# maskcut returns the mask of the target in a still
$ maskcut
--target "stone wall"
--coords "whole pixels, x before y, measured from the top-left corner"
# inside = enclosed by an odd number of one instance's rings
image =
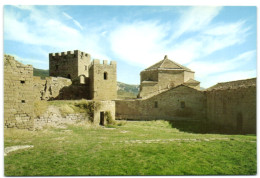
[[[217,89],[213,90],[207,91],[207,117],[209,122],[222,127],[228,128],[231,132],[238,133],[249,133],[256,134],[256,88],[255,83],[253,86],[249,86],[243,87],[243,82],[241,83],[241,87],[237,87],[231,82]],[[246,81],[251,83],[252,81]]]
[[[82,84],[78,83],[72,85],[72,81],[69,79],[61,77],[47,77],[44,79],[39,78],[41,77],[34,77],[34,88],[35,100],[50,100],[57,99],[55,100],[82,99],[88,99],[89,97],[89,88],[87,84]]]
[[[95,59],[92,63],[89,71],[90,89],[90,99],[97,100],[112,100],[117,98],[117,76],[116,63],[115,61],[111,61],[109,65],[105,59],[101,65],[99,59]]]
[[[128,100],[116,100],[116,118],[119,119],[146,120],[160,119],[169,120],[206,120],[206,97],[205,93],[186,86],[181,85],[161,93],[152,97],[146,99]]]
[[[184,70],[149,70],[147,71],[142,71],[140,75],[141,75],[140,93],[139,93],[138,97],[143,98],[147,96],[157,92],[161,90],[169,89],[182,84],[184,83]]]
[[[184,71],[184,82],[188,81],[190,79],[194,79],[194,76],[195,72],[191,71]]]
[[[8,55],[4,55],[4,127],[11,128],[27,129],[32,130],[33,128],[33,97],[34,99],[33,90],[33,67],[30,65],[24,65],[14,59],[14,57]]]
[[[115,120],[115,101],[100,101],[96,102],[96,104],[97,107],[95,108],[94,117],[94,124],[99,125],[97,124],[101,124],[101,120],[102,114],[101,115],[102,111],[105,115],[105,112],[110,112],[111,116],[112,116],[112,120]],[[106,118],[104,118],[104,122],[103,125],[107,124]]]
[[[77,78],[81,75],[88,77],[89,68],[91,57],[89,54],[82,52],[78,50],[73,50],[75,51],[71,51],[59,53],[50,53],[49,56],[49,68],[50,76],[57,77],[62,77],[69,78],[73,80]]]
[[[68,114],[64,116],[62,116],[58,108],[54,106],[49,106],[46,112],[41,116],[34,119],[34,129],[36,130],[40,130],[47,126],[56,127],[64,127],[66,123],[67,124],[74,124],[83,121],[87,121],[89,118],[86,113],[82,113]]]

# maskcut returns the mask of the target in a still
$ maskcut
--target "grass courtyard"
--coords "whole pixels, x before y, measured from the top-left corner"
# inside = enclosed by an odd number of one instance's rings
[[[34,132],[24,130],[10,129],[5,129],[4,134],[4,146],[7,147],[18,145],[31,145],[35,146],[32,148],[10,152],[4,159],[4,170],[6,176],[28,176],[91,175],[252,175],[256,174],[257,167],[256,160],[256,135],[234,135],[212,134],[199,134],[182,132],[177,129],[172,127],[167,121],[129,121],[120,126],[106,127],[93,126],[81,124],[77,125],[70,125],[66,128],[46,128],[45,130]]]

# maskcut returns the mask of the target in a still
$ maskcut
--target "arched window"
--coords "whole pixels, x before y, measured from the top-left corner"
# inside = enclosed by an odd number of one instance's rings
[[[85,84],[85,78],[82,74],[80,77],[80,84]]]
[[[104,72],[104,80],[107,80],[108,76],[107,72]]]

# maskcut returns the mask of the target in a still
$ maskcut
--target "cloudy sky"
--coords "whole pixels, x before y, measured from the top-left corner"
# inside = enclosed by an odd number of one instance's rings
[[[201,86],[206,88],[220,82],[256,77],[256,7],[248,6],[225,7],[178,6],[4,6],[4,53],[14,55],[16,59],[26,64],[32,64],[35,68],[48,69],[48,53],[68,51],[77,49],[91,54],[93,58],[104,60],[116,60],[118,65],[118,81],[133,84],[139,84],[140,75],[140,71],[161,60],[167,54],[168,58],[192,69],[195,73],[195,79],[201,82]]]

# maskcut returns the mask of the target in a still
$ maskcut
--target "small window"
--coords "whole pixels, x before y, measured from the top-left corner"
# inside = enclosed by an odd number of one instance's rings
[[[55,69],[58,70],[58,65],[57,66],[56,64]]]
[[[21,100],[21,103],[25,103],[25,100]]]
[[[85,68],[86,72],[88,69],[88,67],[86,65]]]
[[[108,76],[106,75],[108,75],[107,72],[104,72],[104,80],[108,80],[107,79]]]
[[[156,108],[158,108],[158,101],[155,101],[154,106]]]
[[[71,79],[71,75],[69,74],[68,73],[67,78]]]
[[[26,82],[23,80],[21,80],[20,83],[23,84]]]
[[[185,108],[185,102],[183,101],[181,101],[181,108]]]

